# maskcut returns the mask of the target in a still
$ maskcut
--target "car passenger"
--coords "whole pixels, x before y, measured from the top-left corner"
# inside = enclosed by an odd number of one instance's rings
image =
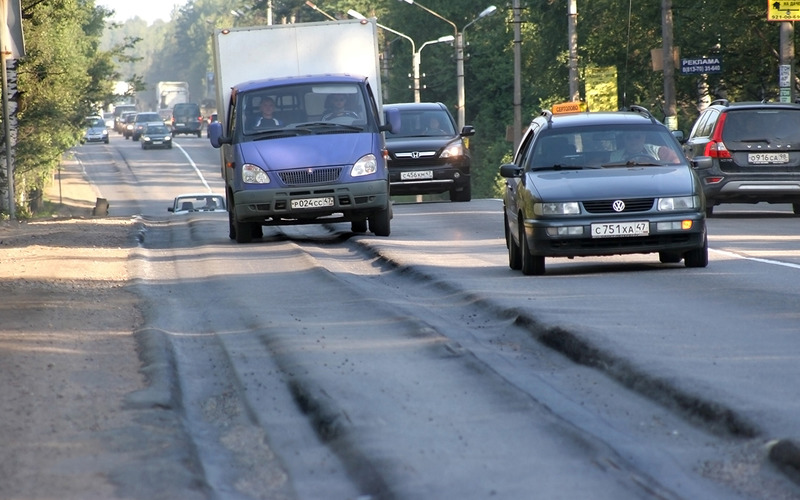
[[[671,148],[661,145],[646,143],[646,134],[641,132],[631,132],[622,134],[622,139],[623,147],[611,153],[610,158],[610,162],[622,162],[640,159],[648,158],[665,161],[669,163],[677,163],[679,160],[676,154]]]
[[[359,116],[354,112],[347,109],[347,97],[343,94],[331,94],[326,99],[325,108],[325,112],[322,117],[323,120],[329,120],[334,118],[346,116],[356,118]]]

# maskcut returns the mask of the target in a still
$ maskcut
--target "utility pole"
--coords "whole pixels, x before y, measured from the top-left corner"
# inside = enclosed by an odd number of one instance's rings
[[[663,49],[662,64],[663,68],[664,104],[665,124],[669,130],[678,130],[676,95],[675,84],[675,57],[673,37],[673,29],[672,0],[662,0],[662,35]]]
[[[569,86],[570,100],[576,102],[580,100],[579,85],[578,60],[577,51],[577,0],[568,0],[568,35],[569,57]]]
[[[522,128],[521,97],[521,30],[520,7],[520,0],[513,0],[513,30],[514,34],[513,45],[513,56],[514,60],[513,65],[514,70],[513,97],[513,152],[521,142]]]

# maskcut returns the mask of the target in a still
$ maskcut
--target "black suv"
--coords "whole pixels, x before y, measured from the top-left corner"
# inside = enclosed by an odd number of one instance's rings
[[[401,129],[386,133],[386,143],[389,154],[388,166],[391,195],[404,195],[435,194],[449,192],[450,201],[466,202],[471,200],[471,184],[470,171],[471,155],[464,138],[475,134],[474,127],[467,125],[457,134],[455,121],[445,105],[438,103],[401,103],[385,105],[389,108],[397,108],[401,116]]]
[[[192,134],[200,137],[202,132],[203,118],[198,104],[194,103],[179,103],[174,106],[172,113],[172,120],[171,125],[172,135],[183,134]]]
[[[794,214],[800,214],[800,104],[751,102],[731,103],[726,100],[716,100],[699,116],[683,146],[684,154],[690,159],[701,157],[711,157],[713,161],[710,168],[697,169],[706,198],[706,213],[711,216],[714,206],[723,203],[792,203]]]

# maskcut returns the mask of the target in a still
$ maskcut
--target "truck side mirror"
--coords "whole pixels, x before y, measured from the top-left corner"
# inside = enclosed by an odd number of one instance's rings
[[[222,134],[222,124],[219,122],[213,122],[208,125],[208,137],[211,145],[215,148],[220,148],[222,144],[229,143],[231,142],[225,139]]]
[[[386,108],[384,111],[385,124],[380,127],[381,131],[395,132],[399,132],[401,128],[401,120],[400,111],[396,108]]]

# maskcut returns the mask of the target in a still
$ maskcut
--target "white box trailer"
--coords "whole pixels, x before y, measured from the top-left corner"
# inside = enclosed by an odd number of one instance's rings
[[[333,74],[349,74],[367,77],[375,92],[380,111],[382,107],[377,25],[375,19],[365,20],[347,20],[275,25],[216,30],[214,38],[215,72],[219,121],[226,123],[225,109],[230,100],[231,88],[247,81],[295,76]]]

